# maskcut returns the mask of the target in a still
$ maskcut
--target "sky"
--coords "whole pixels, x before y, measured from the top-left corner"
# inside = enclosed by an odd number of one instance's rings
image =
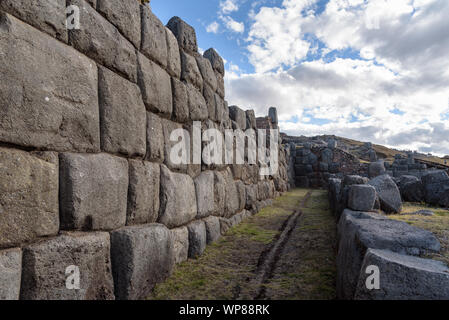
[[[323,134],[331,134],[403,149],[449,156],[449,1],[445,0],[182,0],[152,0],[150,5],[153,11],[165,25],[172,16],[179,16],[196,29],[200,51],[214,47],[225,60],[226,74],[225,81],[227,102],[245,109],[255,109],[257,116],[265,116],[270,106],[277,106],[281,130],[287,134],[312,136]]]

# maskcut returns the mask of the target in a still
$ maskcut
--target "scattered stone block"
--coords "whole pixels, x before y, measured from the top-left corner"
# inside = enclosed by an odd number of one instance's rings
[[[189,258],[197,258],[202,255],[206,247],[207,239],[206,227],[204,221],[194,221],[187,226],[189,233]]]
[[[148,224],[139,226],[127,227],[111,232],[111,247],[112,269],[114,280],[116,298],[120,300],[131,300],[146,299],[156,284],[161,282],[171,275],[175,260],[174,255],[174,242],[172,233],[164,225],[158,224]]]
[[[11,249],[0,251],[0,301],[5,300],[18,300],[20,295],[21,278],[22,268],[22,252],[20,248]]]
[[[397,186],[390,176],[386,175],[381,175],[369,181],[368,184],[373,186],[375,188],[380,200],[381,209],[388,214],[395,213],[400,213],[402,209],[402,202],[400,192]]]
[[[63,153],[60,156],[60,203],[61,229],[66,230],[81,230],[85,231],[96,230],[112,230],[126,225],[126,214],[128,187],[128,160],[106,154],[85,154]]]
[[[386,174],[386,170],[383,162],[374,162],[370,164],[368,169],[369,175],[370,178],[374,178],[378,176]]]
[[[369,185],[352,185],[349,190],[348,203],[349,208],[355,211],[372,211],[375,203],[376,195],[376,191],[374,187]]]

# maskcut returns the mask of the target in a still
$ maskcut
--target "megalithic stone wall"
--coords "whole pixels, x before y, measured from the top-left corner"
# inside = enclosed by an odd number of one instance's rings
[[[200,255],[208,243],[215,241],[232,226],[259,210],[273,198],[289,188],[288,178],[289,148],[279,147],[280,169],[272,176],[259,176],[259,165],[174,164],[170,160],[171,145],[170,134],[175,128],[193,132],[192,121],[202,121],[202,132],[213,127],[219,130],[257,128],[254,111],[244,111],[237,107],[228,108],[225,96],[223,60],[213,48],[199,54],[195,30],[176,16],[165,27],[148,7],[135,0],[1,0],[0,5],[0,299],[143,299],[157,282],[163,281],[171,272],[174,264]],[[80,15],[80,30],[66,30],[66,5],[78,6]]]

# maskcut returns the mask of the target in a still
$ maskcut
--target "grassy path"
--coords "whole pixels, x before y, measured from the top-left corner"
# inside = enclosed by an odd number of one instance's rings
[[[218,299],[229,300],[241,298],[254,298],[256,294],[261,299],[335,299],[335,258],[333,246],[335,242],[335,223],[329,210],[326,191],[296,189],[273,201],[273,205],[262,210],[256,215],[233,228],[215,244],[208,246],[203,256],[196,260],[189,260],[176,266],[173,274],[165,283],[158,285],[150,299]],[[276,255],[275,264],[270,266],[269,278],[264,278],[262,282],[256,279],[260,274],[260,267],[266,254],[278,243],[288,224],[292,227]],[[299,208],[302,202],[305,206],[296,220],[292,221],[292,216]],[[304,200],[309,193],[311,199]]]

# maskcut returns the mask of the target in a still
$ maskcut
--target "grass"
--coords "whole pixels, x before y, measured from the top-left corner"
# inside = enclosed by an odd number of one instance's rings
[[[403,210],[401,215],[390,215],[389,218],[409,223],[411,225],[430,231],[437,237],[441,244],[441,250],[439,254],[431,254],[427,257],[437,260],[444,261],[449,267],[449,211],[439,208],[419,203],[404,203]],[[419,210],[431,210],[436,214],[433,216],[426,216],[412,215],[408,214]]]

